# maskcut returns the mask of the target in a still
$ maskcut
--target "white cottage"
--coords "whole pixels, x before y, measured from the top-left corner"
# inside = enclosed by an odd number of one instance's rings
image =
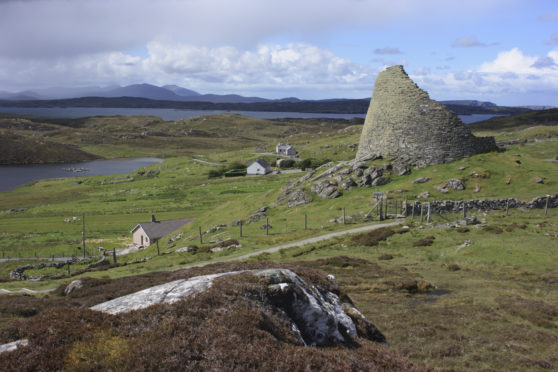
[[[276,147],[276,154],[282,155],[293,156],[297,153],[293,146],[286,144],[279,143]]]
[[[264,160],[263,159],[259,159],[250,164],[247,168],[247,175],[264,175],[271,172],[271,168],[269,164]]]
[[[181,219],[161,221],[157,221],[153,215],[151,221],[152,222],[146,222],[136,225],[131,231],[134,244],[141,247],[147,247],[159,239],[177,230],[193,219]]]

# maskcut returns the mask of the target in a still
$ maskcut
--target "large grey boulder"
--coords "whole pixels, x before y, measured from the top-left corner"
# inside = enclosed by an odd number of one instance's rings
[[[371,324],[364,317],[351,303],[342,303],[336,294],[325,289],[308,283],[291,270],[285,269],[267,269],[263,270],[238,271],[194,277],[189,279],[179,280],[153,287],[94,306],[92,309],[112,314],[118,314],[140,309],[156,304],[173,303],[187,298],[195,294],[209,289],[217,278],[245,273],[253,275],[259,278],[258,282],[267,285],[266,296],[271,303],[287,316],[291,323],[291,328],[300,338],[305,345],[320,346],[339,344],[350,346],[356,344],[359,331],[366,328],[367,338],[380,342],[385,342],[384,336]]]
[[[287,197],[287,204],[288,208],[306,204],[312,202],[312,197],[306,192],[304,188],[300,188],[290,193]]]
[[[336,198],[342,195],[341,191],[339,191],[337,187],[329,180],[322,180],[314,183],[311,188],[311,192],[322,198],[327,198],[331,199]]]

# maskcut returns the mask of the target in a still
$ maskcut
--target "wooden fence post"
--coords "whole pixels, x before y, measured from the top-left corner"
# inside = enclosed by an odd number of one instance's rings
[[[242,220],[240,220],[240,225],[239,223],[240,231],[240,236],[242,239]]]
[[[417,201],[413,202],[411,209],[412,218],[414,221],[415,215],[415,210],[416,202]]]
[[[423,218],[424,208],[423,204],[421,201],[420,210],[420,220],[421,224],[423,222]]]
[[[430,223],[431,211],[431,204],[432,203],[428,202],[427,213],[427,223]]]
[[[157,250],[157,254],[159,257],[160,253],[159,244],[159,239],[156,240]]]
[[[113,263],[116,264],[117,262],[116,252],[116,248],[114,248],[113,251]]]
[[[268,235],[269,231],[269,220],[267,216],[266,218],[266,236]]]
[[[202,230],[200,225],[199,228],[199,235],[200,245],[203,244],[202,235]]]
[[[547,196],[545,206],[545,216],[547,216],[549,201],[550,196],[548,194]]]
[[[307,230],[307,215],[305,212],[304,217],[304,230]]]
[[[381,200],[379,200],[379,220],[382,221],[383,221],[383,211],[382,213],[383,205],[383,201]]]
[[[509,199],[507,199],[506,202],[506,216],[509,216]]]
[[[466,204],[467,203],[463,202],[463,219],[466,219]]]
[[[342,210],[342,221],[344,225],[345,223],[345,207],[343,207]]]

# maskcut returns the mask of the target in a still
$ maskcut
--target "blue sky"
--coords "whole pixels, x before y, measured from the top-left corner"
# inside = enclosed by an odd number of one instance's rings
[[[272,0],[0,0],[0,91],[19,91],[52,87],[69,87],[123,85],[143,82],[158,85],[175,84],[204,93],[233,93],[274,98],[293,96],[310,99],[331,98],[361,98],[370,96],[377,73],[391,64],[402,64],[410,76],[435,99],[468,99],[489,100],[501,105],[558,105],[558,2],[547,0],[470,0],[466,1],[438,0]]]

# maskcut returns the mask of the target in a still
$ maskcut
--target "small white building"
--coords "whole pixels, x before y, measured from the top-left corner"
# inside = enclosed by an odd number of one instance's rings
[[[153,215],[151,221],[137,224],[131,231],[134,244],[140,247],[147,247],[159,239],[177,230],[193,219],[181,219],[161,221],[157,221]]]
[[[297,153],[293,146],[286,144],[284,144],[280,143],[276,145],[276,154],[281,155],[293,156]]]
[[[247,175],[263,175],[267,174],[271,172],[271,168],[269,164],[264,160],[263,159],[259,159],[250,164],[247,168]]]

